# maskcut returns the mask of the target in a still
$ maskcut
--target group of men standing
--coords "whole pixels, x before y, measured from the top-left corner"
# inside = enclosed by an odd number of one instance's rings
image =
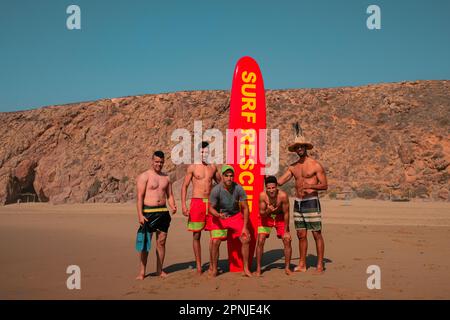
[[[265,241],[269,237],[272,227],[276,229],[277,237],[283,241],[285,260],[285,272],[288,276],[294,272],[306,272],[307,238],[307,230],[311,231],[316,242],[317,256],[317,267],[315,272],[319,274],[324,271],[324,242],[322,236],[321,209],[317,191],[327,189],[327,181],[324,169],[320,163],[310,157],[306,152],[314,147],[302,137],[298,137],[289,147],[289,151],[298,153],[298,160],[288,167],[287,171],[278,179],[274,176],[265,177],[265,191],[259,195],[259,218],[257,234],[256,259],[256,272],[252,274],[249,265],[249,244],[252,236],[249,231],[249,208],[245,191],[242,186],[234,181],[234,168],[224,164],[219,171],[216,165],[209,163],[209,144],[205,141],[199,145],[202,163],[189,165],[181,189],[181,197],[182,213],[188,217],[187,230],[193,233],[193,247],[197,273],[203,274],[200,239],[202,230],[210,232],[209,252],[210,252],[209,276],[214,277],[218,274],[218,258],[221,241],[231,238],[239,238],[242,244],[243,272],[244,276],[261,275],[261,262]],[[165,254],[165,244],[171,219],[170,211],[174,215],[177,210],[169,177],[161,171],[164,164],[164,152],[156,151],[152,156],[152,167],[137,177],[137,206],[139,225],[136,247],[139,252],[140,268],[137,279],[144,279],[152,235],[156,234],[157,275],[164,277],[168,275],[162,270]],[[295,179],[296,197],[294,204],[294,223],[299,241],[299,264],[291,271],[290,264],[292,251],[291,244],[292,240],[289,229],[290,207],[288,195],[278,188],[293,178]],[[190,206],[187,205],[188,186],[192,183],[192,193]]]

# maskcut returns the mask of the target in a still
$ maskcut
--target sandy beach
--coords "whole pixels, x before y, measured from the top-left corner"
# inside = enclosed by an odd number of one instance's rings
[[[42,203],[17,204],[0,207],[0,299],[374,299],[450,299],[450,203],[414,202],[399,203],[356,199],[347,204],[342,200],[322,200],[324,227],[326,273],[320,276],[314,275],[311,268],[307,273],[296,273],[290,276],[284,274],[282,244],[273,231],[266,244],[263,264],[265,271],[261,278],[244,278],[238,273],[228,273],[226,244],[222,242],[219,266],[225,271],[213,280],[205,275],[195,276],[191,236],[186,230],[186,219],[179,211],[173,218],[168,237],[165,270],[171,275],[165,279],[151,275],[143,281],[134,280],[138,270],[138,260],[134,245],[137,223],[135,204],[94,204],[54,205]],[[381,290],[369,290],[365,284],[369,275],[365,272],[369,265],[378,265],[381,269]],[[68,290],[66,268],[70,265],[78,265],[81,269],[81,290]],[[308,266],[315,266],[316,255],[313,237],[309,234]],[[205,265],[209,261],[208,246],[209,236],[205,231],[202,235],[202,254]],[[293,237],[293,265],[298,264],[298,242],[291,220],[291,233]],[[156,262],[153,246],[149,262],[149,272],[154,274]]]

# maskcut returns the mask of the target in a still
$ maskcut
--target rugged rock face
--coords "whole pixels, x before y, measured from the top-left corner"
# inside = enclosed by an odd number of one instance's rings
[[[228,121],[229,91],[195,91],[117,98],[60,106],[53,106],[22,112],[0,113],[0,204],[14,203],[25,193],[36,194],[40,200],[55,203],[96,202],[124,202],[135,198],[134,182],[137,175],[148,168],[150,155],[156,148],[165,151],[167,156],[165,168],[175,182],[174,194],[179,197],[184,166],[175,166],[170,160],[170,150],[178,143],[171,140],[171,134],[175,128],[193,129],[193,120],[203,120],[203,129],[217,128],[224,132]],[[339,191],[352,190],[359,197],[388,199],[390,194],[449,201],[450,151],[450,81],[418,81],[344,88],[284,90],[267,91],[268,128],[280,130],[280,174],[297,157],[286,150],[293,136],[291,123],[299,121],[307,138],[316,146],[310,154],[321,162],[326,169],[330,186],[327,194],[332,197]],[[284,187],[292,192],[293,182]]]

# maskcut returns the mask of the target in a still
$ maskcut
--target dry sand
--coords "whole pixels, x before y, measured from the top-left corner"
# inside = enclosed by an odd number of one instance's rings
[[[168,238],[165,270],[171,274],[166,280],[151,275],[143,281],[134,280],[138,270],[137,254],[134,249],[137,220],[134,204],[81,204],[73,205],[23,204],[0,207],[0,299],[372,299],[450,299],[450,203],[419,202],[399,203],[363,200],[353,200],[348,207],[344,201],[323,201],[324,235],[326,247],[326,273],[319,276],[313,275],[312,268],[307,272],[286,276],[283,271],[283,256],[282,245],[273,232],[266,245],[263,261],[266,270],[261,278],[243,278],[240,274],[226,272],[214,279],[209,279],[206,275],[196,276],[193,271],[192,235],[186,231],[186,218],[179,212],[173,218]],[[367,277],[366,270],[369,265],[378,265],[381,269],[381,290],[369,290],[366,285]],[[81,290],[68,290],[66,268],[70,265],[78,265],[81,269]],[[316,258],[314,240],[309,234],[308,266],[314,266]],[[208,233],[202,233],[202,251],[204,263],[208,262]],[[220,266],[227,271],[226,244],[221,245]],[[298,264],[298,241],[293,231],[293,264]],[[155,273],[155,255],[152,247],[148,272]]]

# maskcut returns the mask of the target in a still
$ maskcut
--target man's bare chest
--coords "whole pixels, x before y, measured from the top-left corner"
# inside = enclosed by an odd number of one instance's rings
[[[316,177],[316,172],[315,168],[311,165],[301,164],[297,164],[293,169],[293,175],[294,175],[296,179],[304,179],[313,178],[315,175]]]
[[[163,190],[167,187],[169,182],[168,181],[167,177],[159,177],[151,176],[153,177],[149,177],[147,184],[147,190],[151,191],[154,190],[159,190],[157,189]]]
[[[214,174],[214,169],[208,166],[202,167],[199,166],[194,168],[193,175],[196,180],[210,180],[213,178]]]
[[[272,213],[281,213],[282,211],[282,199],[278,196],[277,198],[273,199],[269,198],[271,197],[266,196],[266,204],[272,206],[270,207],[277,209]]]

